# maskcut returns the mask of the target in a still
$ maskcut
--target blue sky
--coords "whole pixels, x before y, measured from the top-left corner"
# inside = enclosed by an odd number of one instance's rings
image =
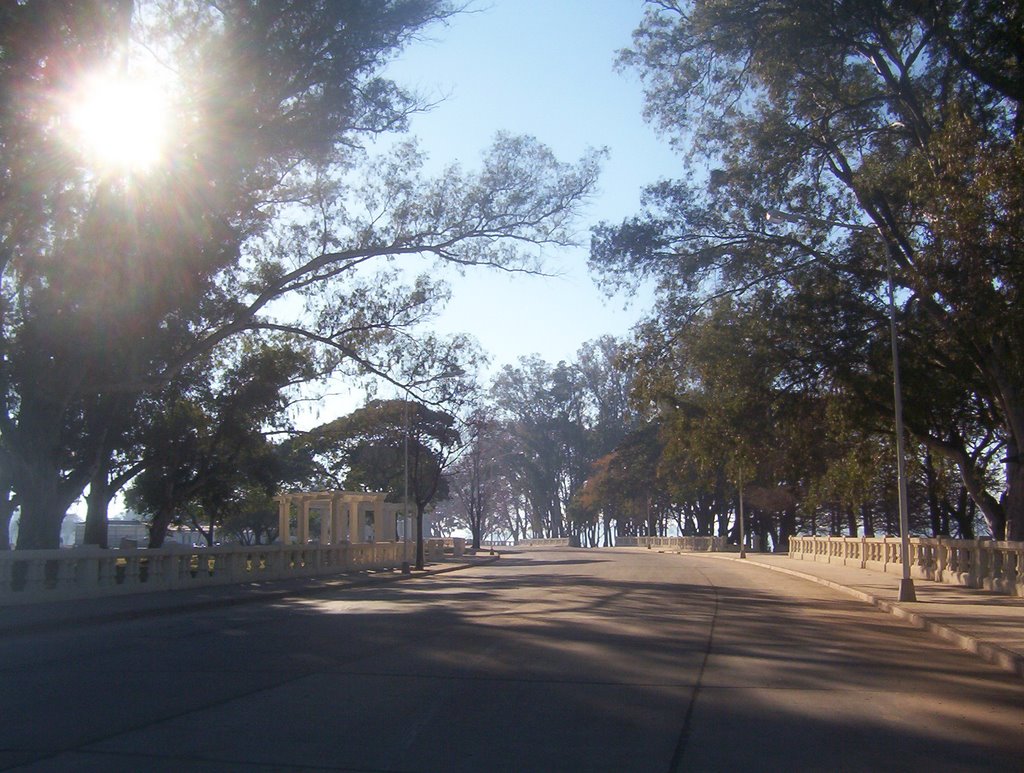
[[[616,52],[627,45],[643,14],[643,2],[624,0],[486,0],[432,32],[431,39],[410,46],[390,72],[399,82],[432,96],[446,96],[440,106],[413,120],[412,131],[438,165],[457,160],[471,167],[499,130],[532,135],[551,147],[564,160],[577,159],[590,147],[607,147],[610,155],[604,166],[599,191],[580,223],[580,241],[586,245],[590,226],[602,220],[618,221],[638,211],[641,187],[677,172],[678,161],[642,118],[642,88],[636,73],[615,71]],[[493,357],[493,369],[534,352],[550,362],[572,358],[581,344],[605,334],[624,336],[650,304],[646,296],[624,309],[625,298],[606,299],[587,272],[585,247],[547,252],[546,269],[557,276],[549,278],[473,271],[452,280],[453,299],[435,326],[441,331],[472,333]]]

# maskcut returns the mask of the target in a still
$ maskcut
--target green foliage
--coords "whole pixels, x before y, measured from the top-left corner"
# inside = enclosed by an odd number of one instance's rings
[[[168,389],[142,434],[146,450],[145,465],[127,493],[127,501],[136,511],[150,515],[150,545],[161,545],[167,526],[184,517],[205,524],[250,506],[254,497],[267,499],[277,488],[284,472],[283,459],[262,433],[265,425],[278,419],[286,406],[282,390],[307,366],[300,350],[257,347],[241,352],[239,360],[225,369],[215,381],[208,370],[198,367],[188,370]]]
[[[535,139],[500,135],[477,171],[450,168],[435,180],[423,174],[423,155],[410,143],[374,159],[367,150],[375,137],[402,130],[424,101],[380,75],[382,66],[430,25],[447,19],[456,9],[444,0],[390,0],[373,3],[212,2],[64,3],[31,0],[3,5],[0,29],[0,378],[0,461],[22,506],[21,547],[55,547],[65,510],[115,457],[126,464],[148,453],[122,417],[144,415],[166,399],[178,428],[203,424],[187,392],[198,362],[216,370],[238,336],[287,334],[308,343],[317,375],[366,376],[415,359],[436,363],[445,343],[415,332],[446,298],[446,288],[415,275],[417,262],[426,275],[436,261],[517,269],[534,266],[539,245],[570,242],[573,220],[595,181],[600,153],[588,154],[576,164],[561,163]],[[124,72],[152,59],[175,78],[174,126],[161,163],[143,174],[94,168],[61,133],[81,74],[112,65]],[[401,257],[403,281],[386,264]]]
[[[506,429],[508,479],[513,494],[524,499],[533,534],[558,536],[586,534],[586,539],[596,544],[597,511],[573,503],[592,473],[592,463],[614,450],[636,427],[637,415],[629,406],[628,393],[632,378],[632,366],[619,343],[607,337],[582,346],[575,362],[552,365],[536,357],[521,358],[518,366],[506,366],[494,380],[491,393],[497,416]],[[616,514],[611,510],[603,514],[606,528]]]
[[[593,522],[600,516],[616,521],[619,534],[634,534],[653,533],[652,519],[656,519],[669,502],[669,488],[673,485],[672,476],[659,475],[663,449],[657,425],[650,424],[632,432],[611,452],[594,461],[590,475],[574,499],[572,512],[577,522]]]
[[[279,511],[277,502],[258,487],[243,494],[231,507],[221,511],[221,526],[231,539],[243,544],[270,544],[277,538],[279,529]]]
[[[498,423],[486,408],[476,407],[465,422],[469,435],[464,451],[456,460],[446,476],[454,498],[460,505],[455,522],[468,526],[471,534],[473,549],[480,549],[483,535],[497,527],[496,507],[503,481],[501,473],[503,466],[516,453],[508,443]]]
[[[454,416],[419,403],[394,399],[372,401],[348,415],[314,429],[298,440],[296,445],[310,450],[319,463],[324,481],[341,483],[325,487],[388,493],[388,501],[399,502],[403,500],[407,457],[410,499],[421,513],[433,500],[447,498],[448,486],[443,473],[462,444]]]
[[[968,491],[997,533],[1024,534],[1024,481],[1019,455],[1024,433],[1024,306],[1021,302],[1022,203],[1020,8],[1012,4],[886,3],[694,2],[652,4],[620,63],[638,69],[647,87],[647,115],[682,153],[685,177],[649,186],[643,213],[616,226],[604,224],[594,231],[591,264],[614,287],[640,274],[659,281],[658,317],[648,324],[643,363],[647,401],[688,390],[696,374],[723,398],[687,419],[687,431],[700,435],[697,453],[734,446],[745,468],[765,457],[748,439],[789,437],[775,392],[812,407],[833,395],[849,403],[865,438],[891,425],[892,401],[886,286],[888,266],[896,285],[907,427],[920,444],[956,465]],[[733,349],[701,349],[687,331],[705,327],[708,314],[746,330],[764,331]],[[822,474],[810,458],[794,478],[806,483]],[[847,449],[821,457],[853,470]],[[773,364],[767,382],[755,372],[767,351]],[[716,451],[713,457],[735,478],[737,464]],[[797,222],[765,218],[780,209]],[[838,469],[830,474],[833,489],[844,476]],[[746,428],[740,437],[726,431],[737,424]],[[789,439],[812,446],[813,435]],[[721,379],[707,369],[721,366]]]

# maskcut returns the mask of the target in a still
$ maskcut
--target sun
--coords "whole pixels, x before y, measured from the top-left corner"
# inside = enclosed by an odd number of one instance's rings
[[[99,173],[137,173],[149,171],[160,163],[165,154],[171,118],[167,86],[154,77],[139,74],[129,75],[105,71],[82,78],[69,95],[68,115],[71,133],[69,138],[89,166]]]

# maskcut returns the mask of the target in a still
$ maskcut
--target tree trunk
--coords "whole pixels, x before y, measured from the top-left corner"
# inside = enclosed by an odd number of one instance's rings
[[[423,507],[417,501],[416,512],[416,534],[415,567],[418,571],[424,569],[424,546],[423,523]]]
[[[478,522],[471,524],[472,549],[476,550],[481,550],[482,534],[481,526]]]
[[[925,445],[924,462],[924,469],[926,481],[926,491],[932,532],[932,536],[948,536],[948,531],[943,531],[943,514],[938,492],[938,477],[934,465],[931,451]]]
[[[1011,442],[1008,446],[1005,471],[1007,483],[1007,491],[1003,501],[1004,521],[1004,540],[1024,541],[1024,465],[1021,458],[1021,452],[1018,446]]]
[[[953,443],[941,442],[928,436],[918,438],[925,442],[928,448],[950,459],[957,467],[963,484],[972,499],[981,510],[993,535],[999,538],[1007,532],[1007,507],[1024,508],[1024,481],[1020,477],[1020,461],[1016,455],[1016,446],[1011,443],[1008,447],[1008,453],[1006,465],[1007,481],[1007,491],[1003,498],[1003,503],[997,500],[985,489],[983,471],[978,470],[977,465],[964,448],[961,442]],[[1018,523],[1024,519],[1024,512],[1015,513]],[[1016,467],[1016,478],[1010,467]]]
[[[884,533],[890,536],[898,534],[898,518],[895,511],[898,507],[894,507],[894,502],[889,501],[884,504],[883,511],[885,522]]]
[[[82,493],[85,487],[86,476],[80,474],[63,479],[54,461],[37,459],[20,483],[20,489],[17,493],[20,509],[19,531],[17,549],[54,549],[60,546],[61,527],[69,507]]]
[[[864,535],[865,537],[872,538],[876,536],[875,534],[873,512],[871,507],[868,503],[863,503],[860,508],[861,512],[861,518]]]
[[[162,547],[166,537],[167,530],[173,518],[174,512],[174,505],[165,502],[154,515],[150,524],[149,535],[149,548],[158,548]]]
[[[558,538],[566,536],[564,529],[562,516],[561,505],[556,494],[552,501],[550,509],[550,519],[551,537]]]
[[[1020,355],[1019,342],[1007,343],[1010,336],[995,336],[992,342],[991,372],[1005,420],[1005,435],[1007,439],[1007,452],[1005,460],[1006,491],[1002,499],[1002,535],[993,528],[993,535],[999,538],[1017,541],[1024,540],[1024,460],[1021,455],[1024,444],[1024,380],[1019,367]],[[977,501],[987,515],[983,501]]]
[[[108,548],[108,508],[112,493],[109,485],[107,463],[100,463],[93,475],[89,487],[89,493],[86,498],[87,506],[87,512],[84,533],[84,544]]]
[[[792,510],[786,510],[781,515],[779,521],[779,531],[778,535],[779,539],[776,545],[777,552],[784,552],[788,553],[789,547],[790,537],[796,533],[796,513]]]
[[[89,494],[86,499],[87,503],[87,513],[84,538],[85,544],[98,545],[104,548],[108,548],[108,516],[109,504],[115,494],[123,488],[145,466],[141,461],[123,470],[111,479],[110,474],[112,449],[101,448],[89,485]]]
[[[952,517],[956,521],[958,535],[960,539],[975,539],[974,519],[976,506],[973,500],[969,497],[965,488],[961,487],[956,508],[952,512]]]
[[[53,486],[43,484],[23,492],[21,496],[21,512],[17,545],[17,549],[55,549],[59,547],[61,526],[70,503],[61,498]]]
[[[53,549],[59,547],[61,526],[68,508],[83,492],[89,476],[81,468],[66,476],[62,463],[63,452],[62,415],[60,407],[44,400],[26,399],[22,405],[13,449],[9,451],[11,483],[21,505],[17,549]]]

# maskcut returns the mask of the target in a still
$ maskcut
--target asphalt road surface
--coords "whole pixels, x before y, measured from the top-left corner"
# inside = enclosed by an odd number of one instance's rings
[[[632,551],[535,549],[508,553],[496,564],[383,586],[351,588],[334,593],[0,639],[0,770],[67,771],[615,771],[1024,771],[1024,680],[991,667],[850,597],[803,580],[717,558]]]

